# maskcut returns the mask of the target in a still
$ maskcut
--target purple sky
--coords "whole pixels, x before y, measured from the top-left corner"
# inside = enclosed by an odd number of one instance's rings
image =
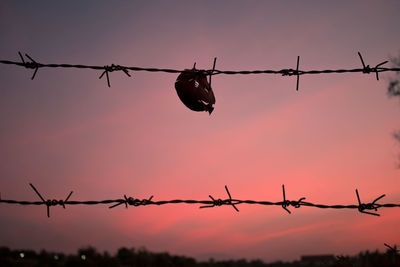
[[[2,199],[39,200],[27,183],[33,183],[46,198],[63,198],[73,189],[72,200],[120,199],[124,193],[141,199],[154,195],[154,200],[183,199],[208,199],[208,195],[225,198],[224,185],[228,185],[234,198],[281,201],[281,186],[285,183],[288,199],[297,199],[305,195],[308,201],[329,204],[357,204],[354,189],[359,189],[362,200],[368,202],[383,194],[387,195],[380,203],[400,203],[400,180],[397,157],[400,147],[391,134],[399,128],[399,101],[387,97],[386,90],[390,75],[384,73],[378,83],[374,75],[354,74],[307,75],[301,76],[299,93],[295,91],[296,78],[276,75],[219,75],[212,78],[216,104],[212,115],[190,111],[180,101],[173,87],[177,74],[132,72],[132,79],[119,72],[111,73],[111,88],[99,77],[101,71],[68,69],[40,69],[34,81],[29,80],[33,71],[16,66],[0,65],[0,190]],[[41,62],[98,65],[117,64],[142,67],[191,68],[194,62],[202,69],[211,69],[213,57],[217,57],[217,70],[239,70],[295,68],[297,56],[301,56],[300,70],[361,67],[357,51],[362,53],[367,64],[372,66],[398,54],[400,41],[398,32],[400,1],[112,1],[67,1],[1,1],[0,6],[0,59],[18,60],[18,50]],[[242,206],[237,214],[230,206],[199,210],[195,205],[154,206],[109,209],[105,206],[69,206],[65,209],[54,207],[50,219],[45,217],[45,208],[4,205],[0,207],[0,244],[14,248],[74,252],[80,247],[89,245],[114,253],[118,247],[145,247],[152,251],[162,251],[204,259],[209,257],[261,259],[266,261],[298,259],[301,255],[326,253],[353,254],[363,250],[384,250],[383,243],[399,244],[400,234],[397,229],[400,217],[398,209],[382,209],[379,217],[358,214],[355,210],[322,210],[303,207],[288,214],[280,207]]]

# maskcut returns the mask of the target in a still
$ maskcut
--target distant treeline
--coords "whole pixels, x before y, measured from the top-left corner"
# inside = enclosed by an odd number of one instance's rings
[[[0,266],[8,267],[17,266],[39,266],[43,267],[50,266],[72,266],[76,267],[83,266],[91,266],[108,267],[112,266],[123,267],[131,266],[140,267],[190,267],[194,266],[199,267],[282,267],[300,267],[323,266],[337,267],[341,266],[374,267],[400,267],[400,256],[397,252],[389,250],[384,254],[378,251],[372,252],[366,251],[352,257],[346,256],[335,257],[333,256],[312,256],[302,257],[302,260],[291,262],[285,262],[265,263],[259,260],[248,261],[244,259],[238,260],[234,260],[216,261],[212,259],[206,262],[199,262],[192,258],[183,256],[174,256],[167,253],[156,253],[150,252],[143,248],[139,249],[120,248],[115,255],[110,255],[108,252],[100,253],[94,248],[90,247],[79,249],[77,254],[68,254],[49,252],[43,250],[39,253],[32,250],[13,250],[6,247],[0,247]]]

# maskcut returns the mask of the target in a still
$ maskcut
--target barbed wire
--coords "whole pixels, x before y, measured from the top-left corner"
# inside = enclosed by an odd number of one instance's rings
[[[210,76],[223,74],[228,75],[235,75],[242,74],[240,75],[255,74],[276,74],[284,76],[296,76],[297,80],[296,85],[296,90],[299,90],[299,79],[300,75],[313,74],[350,73],[376,74],[376,79],[379,80],[379,73],[384,72],[399,72],[400,68],[391,68],[381,67],[389,61],[383,61],[371,68],[370,65],[366,65],[360,52],[358,54],[363,68],[347,69],[336,69],[314,70],[299,70],[300,56],[297,57],[296,69],[291,68],[278,70],[272,70],[268,69],[264,70],[243,70],[239,71],[225,70],[221,70],[215,69],[215,57],[213,68],[208,70],[196,70]],[[25,59],[19,51],[18,53],[21,61],[0,60],[1,65],[2,64],[14,65],[34,70],[33,74],[31,78],[33,80],[36,76],[37,73],[40,68],[71,68],[84,69],[101,70],[102,72],[98,79],[106,77],[108,87],[111,87],[109,73],[116,71],[121,71],[129,77],[131,77],[129,71],[165,72],[166,73],[181,73],[185,70],[170,69],[166,68],[150,68],[127,66],[118,65],[114,64],[101,66],[76,64],[45,64],[37,61],[27,54],[24,55],[28,60]],[[196,63],[194,63],[193,69],[195,69]]]
[[[26,201],[2,199],[0,194],[0,203],[8,204],[27,205],[42,205],[46,206],[47,212],[47,216],[50,217],[50,207],[55,206],[61,206],[65,209],[69,205],[108,205],[112,204],[109,209],[115,208],[121,205],[125,205],[125,207],[132,206],[136,207],[141,206],[157,205],[158,206],[169,204],[203,204],[198,208],[211,208],[228,205],[228,206],[232,206],[235,211],[239,212],[238,205],[242,204],[272,206],[280,206],[291,215],[290,207],[299,208],[303,206],[325,209],[356,209],[361,213],[377,216],[381,216],[377,212],[379,208],[389,208],[400,207],[400,204],[393,204],[389,203],[385,204],[376,203],[385,196],[385,194],[381,195],[371,202],[367,203],[363,203],[361,200],[357,189],[355,190],[358,204],[343,205],[339,204],[330,205],[326,204],[321,204],[304,201],[306,198],[302,197],[297,200],[289,200],[286,198],[285,187],[286,186],[282,185],[283,200],[275,202],[269,201],[245,200],[231,198],[233,197],[225,184],[225,188],[228,198],[223,199],[214,197],[209,195],[210,200],[184,200],[180,199],[166,200],[154,200],[154,196],[152,195],[148,198],[139,199],[141,198],[128,197],[124,193],[123,198],[103,200],[79,201],[69,199],[73,193],[72,190],[65,199],[45,199],[32,183],[29,184],[41,201]]]

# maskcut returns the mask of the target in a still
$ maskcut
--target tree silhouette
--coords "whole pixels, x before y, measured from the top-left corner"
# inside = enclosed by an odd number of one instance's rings
[[[388,90],[387,92],[390,97],[399,97],[400,95],[400,81],[397,79],[395,79],[391,78],[389,83]],[[392,58],[391,56],[390,60],[394,66],[395,67],[400,67],[400,54],[398,58]],[[395,72],[399,75],[400,73],[400,72]]]
[[[396,79],[392,78],[390,78],[389,84],[387,89],[387,93],[389,97],[399,97],[400,99],[400,82],[399,78],[400,76],[400,72],[396,72],[397,76],[396,75]],[[395,67],[400,67],[400,54],[397,58],[393,57],[390,58],[390,60],[394,66]],[[397,131],[393,133],[393,137],[400,143],[400,130]],[[398,156],[399,161],[398,166],[400,169],[400,153]]]
[[[49,252],[43,250],[38,253],[32,250],[15,250],[5,247],[0,247],[0,266],[14,267],[15,266],[38,267],[74,267],[87,266],[104,267],[108,266],[123,267],[137,266],[142,267],[314,267],[318,266],[331,267],[370,267],[374,266],[385,267],[398,267],[400,262],[400,256],[399,251],[396,245],[389,245],[385,244],[387,248],[386,252],[372,251],[365,251],[353,256],[341,256],[333,257],[333,261],[327,262],[316,261],[314,260],[322,258],[316,254],[313,261],[303,259],[299,261],[287,262],[279,261],[271,263],[266,263],[260,260],[255,260],[249,261],[244,259],[219,261],[211,259],[203,262],[198,262],[194,259],[189,257],[172,255],[168,253],[155,253],[142,248],[137,249],[133,248],[120,248],[115,255],[110,255],[108,252],[100,253],[93,247],[88,247],[79,249],[76,254],[68,254]]]

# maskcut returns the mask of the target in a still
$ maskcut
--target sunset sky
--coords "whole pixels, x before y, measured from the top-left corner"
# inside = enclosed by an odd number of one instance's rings
[[[104,78],[98,79],[102,71],[41,68],[32,82],[32,70],[10,65],[0,65],[0,191],[2,199],[39,200],[28,184],[32,182],[46,199],[63,199],[73,190],[72,200],[120,199],[125,194],[139,199],[154,195],[154,200],[187,199],[209,200],[208,196],[226,199],[224,185],[228,186],[233,198],[275,201],[282,201],[282,184],[286,184],[286,197],[293,201],[305,196],[307,201],[328,204],[357,204],[356,187],[363,202],[370,202],[382,194],[387,194],[379,203],[400,203],[399,143],[392,136],[399,128],[400,101],[387,96],[386,89],[392,74],[382,74],[379,81],[372,75],[359,73],[308,75],[300,76],[300,90],[296,91],[296,78],[277,75],[215,75],[212,84],[216,102],[213,114],[191,111],[180,102],[174,87],[177,74],[141,72],[131,72],[131,79],[121,72],[110,73],[111,89]],[[0,60],[19,60],[18,52],[27,53],[39,62],[101,65],[118,64],[128,66],[185,69],[197,62],[197,68],[210,70],[215,56],[218,70],[242,70],[295,68],[298,55],[301,70],[362,67],[357,52],[361,52],[366,63],[373,66],[400,53],[400,1],[227,1],[0,1]],[[289,214],[279,206],[238,205],[239,213],[227,206],[199,210],[198,205],[169,205],[107,209],[108,205],[53,207],[49,219],[43,206],[21,206],[0,204],[0,245],[18,249],[42,249],[69,253],[88,245],[114,253],[120,247],[145,247],[149,250],[189,256],[202,260],[235,258],[260,259],[267,261],[299,259],[304,254],[355,254],[362,250],[385,249],[383,243],[400,245],[400,208],[380,209],[380,217],[361,214],[356,210],[326,210],[302,207]]]

